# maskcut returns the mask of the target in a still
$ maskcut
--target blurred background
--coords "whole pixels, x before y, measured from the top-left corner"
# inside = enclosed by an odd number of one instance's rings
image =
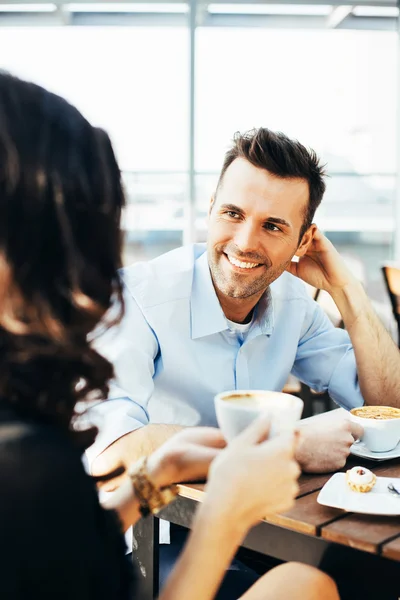
[[[380,267],[386,261],[400,259],[400,205],[398,153],[399,57],[398,7],[396,0],[372,0],[340,2],[260,1],[160,1],[150,2],[127,2],[21,3],[17,1],[0,3],[0,67],[43,85],[74,103],[92,123],[106,129],[110,133],[123,172],[129,203],[124,219],[126,234],[125,263],[147,259],[186,242],[205,240],[207,207],[225,154],[235,131],[260,126],[280,130],[315,149],[328,165],[329,178],[326,196],[315,220],[340,250],[388,318],[391,311]]]

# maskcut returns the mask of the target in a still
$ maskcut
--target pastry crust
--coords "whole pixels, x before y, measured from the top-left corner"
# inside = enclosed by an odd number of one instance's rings
[[[372,490],[372,489],[376,483],[376,476],[371,471],[372,478],[370,482],[366,483],[357,483],[351,480],[351,470],[346,471],[346,481],[351,490],[355,492],[362,493],[366,493]]]

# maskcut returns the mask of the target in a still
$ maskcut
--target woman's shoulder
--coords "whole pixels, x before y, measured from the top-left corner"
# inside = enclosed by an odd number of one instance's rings
[[[29,445],[40,440],[51,444],[60,445],[60,436],[56,436],[49,426],[33,420],[19,416],[11,411],[0,411],[0,448],[9,447],[10,451],[21,446]]]
[[[126,598],[131,574],[124,561],[124,540],[116,514],[102,509],[99,503],[95,485],[84,469],[80,451],[75,447],[66,434],[55,427],[24,419],[2,419],[0,413],[0,561],[9,573],[10,585],[24,578],[39,598],[45,580],[48,588],[56,590],[54,598],[62,580],[66,598]]]
[[[32,450],[36,447],[39,452],[42,448],[47,451],[53,446],[59,451],[77,456],[77,452],[70,442],[66,433],[54,426],[34,419],[22,416],[10,410],[5,411],[0,410],[0,454],[2,454],[1,450],[5,451],[5,455],[16,454],[20,451],[25,452],[28,448]]]
[[[16,518],[23,520],[35,515],[34,524],[28,525],[39,530],[47,529],[53,521],[57,521],[62,514],[60,528],[72,527],[65,515],[70,509],[73,515],[72,520],[89,519],[99,508],[98,499],[94,483],[85,471],[82,460],[81,452],[74,446],[67,433],[53,425],[15,415],[5,417],[0,413],[0,503],[0,523],[7,529],[7,521],[11,522]]]
[[[74,447],[66,433],[51,425],[20,416],[10,411],[0,411],[0,487],[4,490],[3,484],[10,492],[17,487],[20,491],[24,489],[31,491],[44,485],[48,482],[55,482],[59,479],[76,479],[82,481],[88,480],[82,464],[80,451]]]

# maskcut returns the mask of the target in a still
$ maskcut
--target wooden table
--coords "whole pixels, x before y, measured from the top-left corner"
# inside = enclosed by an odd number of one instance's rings
[[[375,555],[383,569],[388,561],[400,561],[400,517],[382,517],[348,513],[341,510],[322,506],[316,502],[319,491],[331,475],[302,475],[300,479],[300,492],[292,509],[286,513],[272,515],[250,530],[242,546],[285,561],[296,560],[318,567],[329,549],[351,548],[351,558],[361,560],[369,554]],[[140,600],[151,600],[158,594],[158,548],[159,522],[157,518],[150,517],[141,520],[134,529],[133,544],[133,554],[139,564],[142,581]],[[190,527],[193,516],[197,506],[204,498],[204,485],[180,485],[180,494],[176,501],[167,507],[159,514],[160,518],[185,527]],[[377,476],[400,477],[400,459],[378,463],[351,457],[346,468],[356,465],[363,465],[373,470]]]

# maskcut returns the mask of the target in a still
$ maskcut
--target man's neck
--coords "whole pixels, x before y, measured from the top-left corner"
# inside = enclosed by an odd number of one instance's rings
[[[241,298],[233,298],[226,296],[217,290],[216,293],[225,316],[227,319],[236,323],[244,324],[250,322],[256,305],[263,294],[263,292],[245,299]]]

